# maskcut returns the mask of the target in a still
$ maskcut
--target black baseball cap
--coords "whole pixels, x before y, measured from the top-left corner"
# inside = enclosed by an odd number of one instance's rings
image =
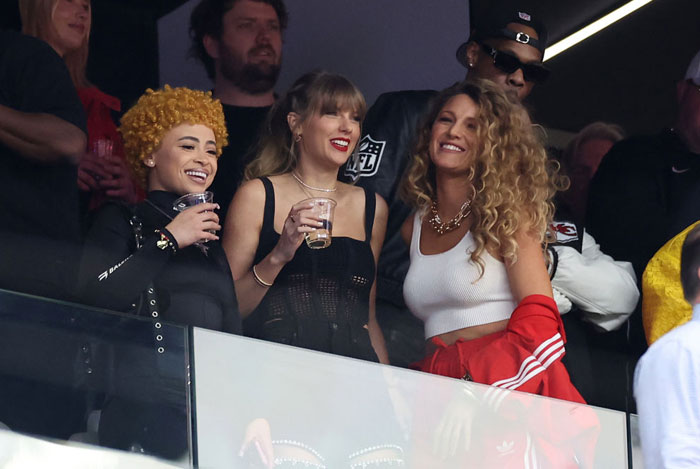
[[[528,10],[504,7],[496,7],[482,14],[472,22],[470,38],[460,46],[456,53],[457,60],[467,68],[466,57],[466,47],[469,42],[493,38],[503,38],[529,45],[537,49],[544,55],[544,51],[547,45],[547,30],[544,24]],[[524,32],[515,31],[507,28],[510,23],[522,24],[528,26],[537,32],[538,38],[534,38]]]

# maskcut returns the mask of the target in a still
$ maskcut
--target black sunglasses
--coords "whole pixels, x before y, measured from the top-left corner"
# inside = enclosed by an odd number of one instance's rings
[[[529,82],[540,83],[544,82],[548,78],[550,71],[540,64],[527,63],[523,63],[516,57],[506,52],[497,50],[485,44],[481,44],[484,51],[493,58],[494,66],[506,74],[514,73],[518,69],[522,70],[524,79]]]

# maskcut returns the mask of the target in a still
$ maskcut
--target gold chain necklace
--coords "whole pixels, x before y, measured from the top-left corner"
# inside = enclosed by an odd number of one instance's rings
[[[472,200],[466,200],[463,204],[457,214],[451,219],[446,222],[442,222],[437,210],[438,205],[436,200],[432,202],[430,210],[432,216],[427,220],[432,229],[436,231],[440,235],[447,233],[461,226],[461,222],[470,215]]]
[[[328,193],[335,192],[337,189],[337,187],[331,188],[330,189],[326,188],[320,188],[312,186],[306,183],[297,175],[295,171],[292,171],[292,175],[296,180],[296,181],[304,187],[311,190]]]

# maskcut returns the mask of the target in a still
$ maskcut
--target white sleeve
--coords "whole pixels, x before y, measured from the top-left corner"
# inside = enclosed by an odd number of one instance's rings
[[[696,347],[691,349],[676,341],[667,341],[659,346],[650,348],[638,363],[635,373],[634,391],[639,417],[641,444],[646,466],[654,468],[696,468],[700,466],[700,411],[698,381],[699,366]]]
[[[607,331],[611,331],[621,326],[634,310],[639,298],[639,293],[633,268],[630,262],[617,261],[601,252],[593,237],[584,230],[582,253],[571,247],[565,246],[554,246],[558,257],[558,263],[551,285],[560,292],[583,311],[583,319],[594,324]]]
[[[573,306],[570,300],[562,293],[555,287],[553,287],[553,297],[557,305],[560,315],[566,314],[571,310]]]

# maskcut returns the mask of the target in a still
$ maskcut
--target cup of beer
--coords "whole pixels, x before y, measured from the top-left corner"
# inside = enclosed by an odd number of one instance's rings
[[[314,203],[311,209],[316,217],[319,218],[323,225],[319,227],[314,227],[314,230],[305,234],[305,240],[309,249],[322,249],[330,246],[332,238],[332,229],[334,210],[336,206],[336,201],[329,198],[320,197],[303,200],[304,203]]]

